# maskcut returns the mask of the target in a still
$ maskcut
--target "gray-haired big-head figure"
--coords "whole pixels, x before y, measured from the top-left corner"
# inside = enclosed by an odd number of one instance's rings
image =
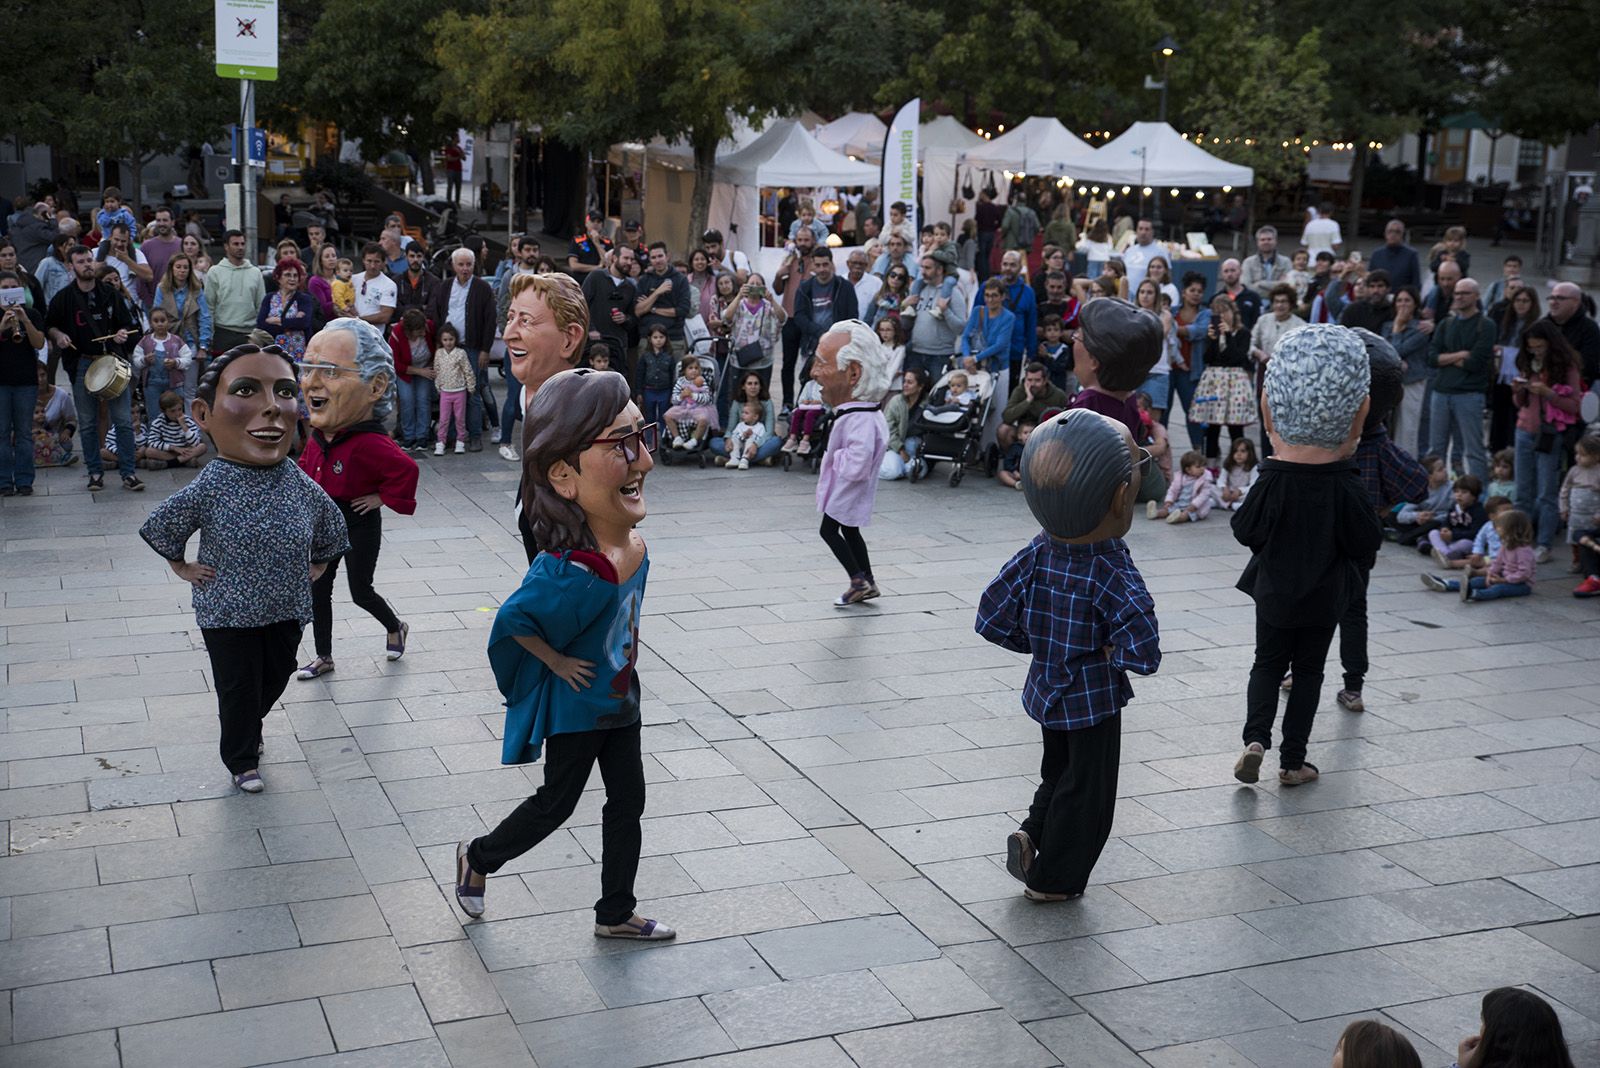
[[[835,322],[826,333],[844,333],[848,338],[836,357],[840,367],[855,363],[861,367],[861,374],[853,392],[853,400],[881,400],[889,386],[889,355],[875,331],[859,318]]]
[[[341,317],[332,320],[323,327],[324,331],[344,331],[356,335],[356,360],[362,381],[370,382],[380,372],[387,375],[388,389],[373,407],[372,418],[384,419],[392,413],[397,390],[395,369],[391,350],[381,331],[370,323],[357,318]]]
[[[1079,315],[1080,338],[1086,350],[1099,364],[1098,378],[1100,387],[1109,392],[1131,391],[1139,388],[1160,358],[1164,337],[1161,321],[1158,317],[1121,298],[1106,297],[1093,300],[1083,305]]]
[[[1132,461],[1123,426],[1090,409],[1073,409],[1045,421],[1034,429],[1024,450],[1021,465],[1021,482],[1027,505],[1046,532],[1058,538],[1079,538],[1094,530],[1109,511],[1116,489],[1132,480]]]
[[[1264,390],[1274,430],[1285,444],[1337,449],[1348,439],[1353,421],[1370,390],[1370,372],[1366,347],[1352,329],[1330,324],[1311,324],[1281,338],[1265,371]]]

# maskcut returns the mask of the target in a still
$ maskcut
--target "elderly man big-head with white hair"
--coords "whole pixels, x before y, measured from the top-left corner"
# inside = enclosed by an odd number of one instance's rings
[[[347,317],[332,320],[309,340],[301,367],[301,386],[313,427],[328,437],[364,421],[386,418],[392,411],[396,388],[392,353],[380,330],[363,320]]]
[[[867,550],[859,528],[869,524],[877,486],[877,472],[887,444],[887,425],[879,407],[888,385],[888,355],[872,328],[858,319],[836,322],[820,339],[812,367],[812,378],[820,385],[824,402],[835,409],[816,493],[818,509],[823,515],[820,534],[850,577],[850,587],[834,601],[835,607],[846,607],[881,595],[874,582]]]

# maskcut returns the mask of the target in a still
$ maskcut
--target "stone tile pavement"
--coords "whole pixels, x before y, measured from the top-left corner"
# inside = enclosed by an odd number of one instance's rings
[[[1525,983],[1556,1004],[1581,1063],[1600,1063],[1600,618],[1552,564],[1533,599],[1466,606],[1421,589],[1419,557],[1386,549],[1373,578],[1370,712],[1355,716],[1333,708],[1331,674],[1312,748],[1324,780],[1294,792],[1231,780],[1252,638],[1252,609],[1231,586],[1244,560],[1221,518],[1190,529],[1138,522],[1131,541],[1159,606],[1166,662],[1126,712],[1117,825],[1088,895],[1070,905],[1029,905],[1002,869],[1002,841],[1030,796],[1038,736],[1017,705],[1025,663],[972,634],[975,599],[1000,562],[1033,532],[1019,495],[982,480],[885,485],[868,539],[886,597],[845,614],[829,606],[843,579],[816,535],[809,474],[660,468],[648,482],[652,574],[642,662],[650,791],[639,885],[643,909],[682,931],[673,946],[620,946],[591,938],[601,793],[588,793],[569,826],[491,882],[485,919],[467,923],[449,895],[453,842],[490,826],[540,782],[541,770],[498,766],[499,705],[482,649],[494,608],[523,570],[507,511],[517,472],[491,453],[426,461],[417,516],[389,517],[378,585],[414,628],[406,659],[385,664],[380,633],[339,595],[336,675],[292,686],[268,724],[264,796],[235,795],[216,760],[213,694],[186,590],[135,536],[140,518],[185,475],[155,474],[145,495],[84,493],[79,472],[45,471],[38,496],[0,504],[0,841],[0,1066],[304,1065],[607,1068],[679,1063],[745,1068],[1322,1065],[1348,1019],[1380,1013],[1415,1037],[1426,1065],[1447,1065],[1488,987]]]

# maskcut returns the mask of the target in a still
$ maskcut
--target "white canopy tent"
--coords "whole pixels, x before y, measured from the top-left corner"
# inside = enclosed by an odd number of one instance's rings
[[[709,214],[710,226],[724,231],[728,246],[753,254],[760,246],[758,190],[763,187],[877,186],[882,178],[878,167],[853,160],[826,147],[794,120],[781,120],[773,124],[745,148],[717,159],[717,181],[713,189]]]
[[[1249,187],[1253,181],[1253,168],[1219,159],[1183,137],[1170,124],[1158,122],[1136,122],[1123,133],[1072,166],[1070,173],[1075,180],[1155,187]]]
[[[971,214],[972,205],[968,204],[965,211],[953,217],[949,210],[958,188],[959,159],[963,154],[985,144],[985,140],[950,115],[941,115],[922,125],[919,134],[919,147],[922,153],[922,217],[925,221],[950,220],[954,229],[959,229],[960,220]]]
[[[1055,118],[1034,116],[1000,136],[994,138],[963,153],[961,161],[964,165],[1032,174],[1077,175],[1071,166],[1095,151],[1087,143],[1073,134]]]
[[[939,115],[921,125],[919,133],[919,147],[926,158],[928,154],[938,152],[965,152],[985,143],[982,137],[969,129],[952,116]]]
[[[887,126],[874,114],[858,112],[850,112],[817,128],[814,132],[817,140],[825,147],[843,154],[876,163],[881,161],[884,142],[887,135]]]

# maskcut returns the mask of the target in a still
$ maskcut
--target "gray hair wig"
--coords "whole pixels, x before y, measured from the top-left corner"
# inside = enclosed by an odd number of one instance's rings
[[[374,405],[372,418],[385,419],[392,413],[397,390],[395,369],[391,350],[381,331],[370,323],[357,318],[341,317],[332,320],[323,327],[323,331],[340,331],[352,333],[356,341],[356,360],[361,378],[368,383],[380,373],[387,375],[387,390]]]
[[[826,333],[845,333],[849,338],[839,352],[837,358],[841,368],[848,364],[855,364],[861,367],[861,375],[852,394],[855,400],[881,400],[889,387],[888,355],[875,331],[862,320],[852,319],[834,323]]]

